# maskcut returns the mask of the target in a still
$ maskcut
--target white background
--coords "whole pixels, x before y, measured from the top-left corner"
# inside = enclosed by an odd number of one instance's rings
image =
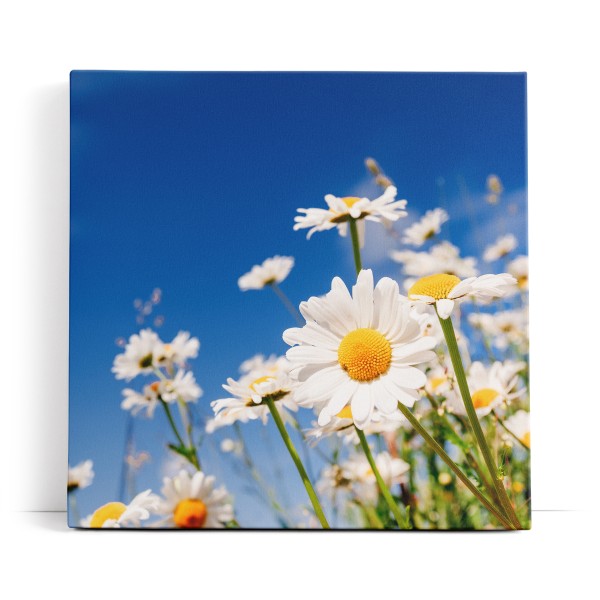
[[[18,585],[22,592],[61,590],[66,597],[121,595],[130,588],[153,597],[169,592],[190,595],[255,591],[263,596],[301,593],[375,595],[433,591],[455,597],[476,593],[491,598],[554,590],[591,598],[591,551],[585,549],[597,529],[599,403],[597,338],[599,155],[598,32],[592,3],[444,1],[415,2],[285,1],[157,2],[65,2],[21,1],[6,6],[0,19],[0,46],[2,59],[0,217],[2,413],[0,419],[1,497],[8,530],[0,532],[0,543],[10,550],[9,578],[0,580],[0,586]],[[68,327],[68,74],[71,69],[214,70],[329,70],[528,71],[533,453],[534,531],[514,534],[271,534],[267,533],[183,534],[175,532],[110,534],[66,531],[63,515],[19,511],[64,511],[67,437]]]

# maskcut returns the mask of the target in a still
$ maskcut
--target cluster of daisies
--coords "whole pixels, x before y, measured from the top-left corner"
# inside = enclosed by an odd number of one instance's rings
[[[224,394],[207,402],[210,412],[199,433],[189,407],[203,395],[188,364],[198,354],[199,341],[183,331],[166,344],[150,328],[133,335],[112,364],[116,379],[143,383],[123,389],[122,409],[151,418],[161,409],[173,439],[169,446],[185,466],[175,477],[165,478],[159,496],[148,489],[125,502],[111,501],[80,522],[83,527],[143,527],[211,528],[240,526],[234,514],[233,497],[202,470],[198,433],[221,437],[219,448],[257,488],[282,526],[301,526],[278,496],[285,481],[265,482],[262,466],[241,434],[244,427],[270,427],[279,432],[283,457],[287,460],[286,477],[300,476],[308,496],[294,499],[311,513],[311,526],[442,528],[528,527],[529,453],[527,296],[528,286],[527,256],[516,254],[518,239],[504,232],[477,257],[461,255],[460,249],[440,236],[450,216],[444,208],[433,208],[416,220],[388,177],[371,158],[366,165],[384,190],[377,198],[326,195],[324,206],[298,209],[293,230],[306,230],[309,240],[315,233],[335,230],[348,239],[348,250],[356,261],[357,277],[349,282],[333,275],[329,291],[298,303],[290,301],[281,286],[295,267],[294,257],[276,255],[263,261],[237,280],[241,291],[273,289],[297,324],[281,333],[288,350],[279,355],[251,355],[223,385]],[[388,257],[399,266],[397,278],[376,278],[371,268],[363,268],[359,257],[373,226],[367,222],[381,225],[380,235],[391,235],[400,246]],[[89,486],[94,476],[90,460],[69,470],[69,494]],[[489,176],[485,199],[490,210],[501,210],[503,188],[498,176]],[[490,459],[502,474],[500,491],[489,472]],[[318,474],[308,473],[301,454],[320,466]],[[480,265],[502,266],[498,273],[480,273]],[[401,230],[395,223],[410,216],[412,223]],[[486,442],[474,435],[473,417]],[[473,495],[468,484],[485,491]]]

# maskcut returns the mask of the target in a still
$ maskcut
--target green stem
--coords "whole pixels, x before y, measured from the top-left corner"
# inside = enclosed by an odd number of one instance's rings
[[[397,505],[392,495],[382,477],[378,469],[374,458],[372,454],[365,436],[363,432],[355,426],[356,431],[358,435],[361,446],[366,456],[370,466],[375,476],[377,483],[382,494],[400,528],[402,528],[405,520]]]
[[[360,243],[358,234],[357,223],[356,219],[349,217],[349,224],[351,235],[353,250],[356,271],[358,275],[362,269],[362,265],[360,247]]]
[[[505,488],[500,478],[497,466],[487,443],[476,412],[471,397],[451,318],[442,319],[438,314],[439,319],[450,355],[455,375],[467,414],[472,431],[477,441],[491,478],[493,485],[500,500],[503,511],[517,530],[522,528]]]
[[[305,322],[302,316],[294,305],[291,301],[287,296],[275,282],[268,285],[274,292],[280,300],[286,309],[296,321],[298,325],[303,326]]]
[[[275,401],[270,397],[263,398],[271,413],[282,438],[295,465],[299,473],[310,500],[314,509],[316,515],[324,529],[330,528],[320,503],[300,458],[296,449],[293,444],[279,413],[275,405]]]
[[[442,447],[425,429],[406,406],[399,402],[398,408],[411,424],[416,431],[422,436],[424,440],[461,481],[489,512],[493,514],[499,522],[508,529],[515,529],[511,522],[482,494],[447,454]]]
[[[168,405],[164,400],[160,399],[160,401],[164,409],[172,429],[181,447],[186,447],[186,445],[178,431],[170,409]]]

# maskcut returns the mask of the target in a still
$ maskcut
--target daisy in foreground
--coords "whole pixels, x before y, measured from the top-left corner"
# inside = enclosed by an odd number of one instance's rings
[[[217,528],[224,528],[226,524],[234,519],[234,511],[229,499],[228,493],[224,487],[214,489],[215,477],[206,475],[198,470],[192,477],[187,471],[183,470],[173,478],[164,478],[161,493],[165,498],[160,507],[160,512],[167,516],[160,524],[184,529]]]
[[[449,217],[445,209],[437,208],[436,209],[427,211],[423,217],[417,222],[412,225],[405,230],[402,240],[405,243],[411,244],[415,246],[422,246],[428,240],[440,232],[442,224],[448,221]]]
[[[280,283],[286,279],[294,265],[294,258],[286,256],[277,256],[267,259],[260,265],[254,265],[249,272],[241,276],[238,280],[238,286],[242,291],[263,289],[266,286]]]
[[[373,200],[363,197],[339,197],[329,194],[324,197],[328,208],[301,208],[297,211],[302,214],[295,217],[294,230],[309,229],[307,236],[309,240],[314,232],[326,231],[337,227],[339,234],[345,238],[348,231],[348,224],[351,219],[357,221],[358,234],[361,247],[364,243],[364,220],[377,222],[390,221],[394,222],[400,218],[407,216],[406,208],[407,200],[396,200],[397,188],[389,185],[380,197]]]
[[[399,401],[410,408],[419,396],[418,389],[426,383],[426,375],[413,365],[428,362],[436,357],[431,350],[436,342],[430,337],[422,337],[419,323],[410,316],[410,306],[400,294],[397,283],[388,278],[382,278],[374,289],[372,270],[362,270],[351,293],[339,277],[333,278],[331,291],[322,298],[313,297],[299,306],[306,323],[305,327],[288,329],[283,334],[284,341],[293,347],[286,354],[292,365],[291,375],[300,382],[294,398],[300,406],[311,406],[320,404],[318,424],[324,426],[350,404],[353,422],[361,431],[371,423],[375,408],[386,416],[395,413]]]
[[[506,273],[496,275],[488,274],[477,277],[470,277],[461,281],[457,276],[443,273],[421,278],[414,283],[408,292],[410,300],[436,306],[437,312],[441,319],[446,319],[451,315],[456,301],[469,297],[487,300],[505,296],[517,282],[513,276]]]
[[[91,485],[94,479],[93,462],[92,460],[86,460],[73,467],[69,467],[68,472],[68,481],[67,488],[68,492],[72,492],[76,490],[85,488]]]
[[[141,522],[149,519],[151,515],[156,513],[159,506],[160,499],[149,489],[137,495],[127,506],[121,502],[111,502],[104,505],[99,508],[89,517],[81,522],[81,526],[88,528],[123,528],[130,527],[135,528],[140,527]]]

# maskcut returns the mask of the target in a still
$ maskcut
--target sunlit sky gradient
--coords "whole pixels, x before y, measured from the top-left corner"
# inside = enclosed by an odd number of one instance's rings
[[[225,396],[221,386],[228,376],[236,377],[239,364],[256,353],[284,353],[281,332],[294,323],[270,291],[241,293],[236,278],[274,253],[295,256],[297,265],[282,286],[294,303],[327,291],[334,274],[352,283],[353,266],[349,242],[333,232],[317,234],[308,242],[304,233],[291,230],[297,207],[323,206],[323,195],[380,194],[363,167],[364,157],[374,156],[399,188],[399,197],[407,199],[411,217],[396,225],[399,231],[428,209],[443,205],[452,217],[440,236],[460,246],[463,256],[480,256],[484,245],[509,230],[519,238],[518,252],[526,254],[526,147],[525,78],[524,74],[250,73],[76,72],[71,76],[71,183],[70,464],[92,458],[97,473],[93,486],[77,493],[82,517],[117,496],[127,414],[119,408],[124,382],[114,380],[110,370],[117,348],[115,340],[138,331],[132,300],[147,297],[156,286],[164,292],[158,312],[167,318],[159,333],[166,340],[185,329],[200,338],[202,347],[192,367],[204,392],[197,409],[200,420],[210,415],[209,401]],[[272,423],[266,428],[255,422],[243,427],[252,453],[268,480],[281,468],[278,490],[284,502],[307,504],[305,492]],[[215,474],[234,495],[240,524],[255,527],[275,524],[265,506],[248,494],[247,486],[218,449],[219,441],[233,433],[224,429],[203,443],[200,452],[206,472]],[[135,419],[136,449],[149,451],[153,459],[139,473],[138,489],[160,490],[165,457],[164,442],[172,440],[163,416],[159,410],[153,420]],[[378,227],[368,229],[364,265],[373,268],[376,276],[389,275],[401,279],[399,266],[386,259],[387,251],[397,244]],[[493,207],[482,202],[489,173],[499,174],[506,191],[502,205]],[[308,426],[312,413],[304,409],[300,421]],[[131,386],[141,388],[143,380],[134,380]]]

